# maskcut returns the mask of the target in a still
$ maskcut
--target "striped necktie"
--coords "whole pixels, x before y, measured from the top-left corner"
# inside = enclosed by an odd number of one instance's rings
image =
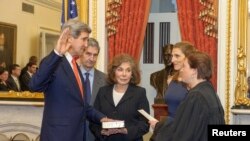
[[[72,61],[73,71],[77,81],[77,82],[81,93],[82,99],[84,94],[83,92],[83,88],[79,73],[79,72],[76,62],[76,58],[73,58]]]
[[[89,73],[87,71],[85,74],[86,77],[84,83],[86,91],[86,98],[88,103],[90,104],[91,96],[91,90],[89,77]]]

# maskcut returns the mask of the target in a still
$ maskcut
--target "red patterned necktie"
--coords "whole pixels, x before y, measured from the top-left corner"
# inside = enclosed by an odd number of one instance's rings
[[[76,61],[77,58],[73,58],[72,61],[73,71],[75,76],[77,80],[78,85],[81,92],[81,93],[82,98],[84,94],[83,91],[83,86],[80,78],[79,71],[77,66]]]

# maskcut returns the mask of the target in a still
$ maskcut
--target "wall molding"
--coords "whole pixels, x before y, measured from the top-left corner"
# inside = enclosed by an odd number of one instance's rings
[[[54,0],[26,0],[27,2],[38,5],[48,8],[53,10],[60,11],[61,11],[62,2]]]

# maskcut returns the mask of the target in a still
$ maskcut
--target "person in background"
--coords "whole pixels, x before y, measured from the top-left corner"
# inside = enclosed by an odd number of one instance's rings
[[[164,95],[164,99],[166,103],[168,106],[168,122],[173,121],[173,120],[175,117],[176,111],[181,102],[184,100],[188,92],[186,87],[185,85],[181,80],[179,76],[179,72],[182,67],[186,57],[187,56],[192,52],[195,51],[195,47],[190,43],[185,41],[181,41],[183,42],[179,42],[174,45],[172,51],[172,57],[171,61],[173,65],[175,72],[174,74],[168,77],[168,87]],[[167,121],[163,120],[159,121],[161,122],[155,121],[156,122],[151,122],[151,126],[156,126],[154,129],[153,135],[151,136],[150,141],[155,141],[155,135],[156,137],[159,131],[165,123]]]
[[[211,59],[207,54],[200,52],[193,52],[186,57],[184,64],[180,72],[180,76],[182,80],[188,87],[189,91],[185,100],[181,104],[178,108],[176,114],[174,122],[167,122],[166,124],[159,133],[156,137],[156,141],[174,141],[178,140],[185,141],[207,141],[208,137],[208,125],[225,124],[224,115],[224,111],[218,96],[209,80],[211,79],[212,75],[212,63]]]
[[[30,82],[30,89],[33,91],[43,92],[45,104],[41,130],[41,136],[40,141],[86,141],[86,119],[90,120],[95,123],[100,124],[105,121],[109,121],[111,119],[107,119],[105,115],[97,111],[91,106],[87,103],[84,90],[83,83],[83,78],[79,68],[76,63],[76,59],[83,53],[83,51],[87,46],[88,41],[91,30],[88,25],[76,20],[71,19],[66,22],[62,27],[62,31],[55,47],[53,51],[41,61],[39,68],[32,78]]]
[[[5,61],[0,61],[0,67],[6,68],[6,64]]]
[[[3,67],[0,67],[0,91],[9,91],[10,89],[7,82],[8,77],[8,73],[9,74],[7,69]]]
[[[22,68],[21,73],[20,77],[21,76],[28,71],[28,64],[31,63],[36,64],[37,66],[38,60],[37,56],[31,56],[29,59],[29,61],[24,68]]]
[[[143,141],[143,135],[149,131],[149,125],[146,120],[137,110],[142,109],[149,113],[149,104],[148,100],[146,96],[146,89],[136,85],[140,83],[141,78],[138,66],[130,55],[125,54],[121,54],[114,57],[112,61],[108,67],[108,81],[110,84],[99,89],[96,99],[94,103],[94,107],[101,112],[107,115],[107,117],[118,120],[121,120],[125,122],[125,127],[119,129],[111,130],[110,134],[109,130],[102,130],[102,126],[92,123],[90,124],[90,128],[93,132],[95,136],[97,141],[103,140],[108,141]]]
[[[169,84],[169,86],[164,96],[165,102],[167,103],[168,107],[168,116],[174,118],[176,113],[176,110],[182,100],[186,97],[187,93],[188,92],[186,87],[181,80],[180,75],[179,77],[179,72],[183,66],[183,64],[185,60],[188,55],[196,50],[194,46],[189,42],[185,41],[184,41],[176,43],[173,47],[172,54],[172,59],[171,61],[176,72],[174,75],[170,76],[168,80]]]
[[[107,84],[106,78],[106,74],[95,68],[95,67],[100,49],[100,48],[99,44],[97,40],[93,38],[89,38],[88,45],[89,46],[85,48],[82,55],[80,56],[79,63],[81,72],[84,78],[85,81],[86,79],[86,73],[89,73],[89,77],[91,89],[91,98],[89,102],[91,106],[92,105],[94,104],[95,98],[100,87],[101,87]]]
[[[19,65],[17,64],[13,64],[9,66],[9,72],[10,74],[8,79],[7,82],[10,88],[10,90],[16,91],[18,92],[22,91],[21,88],[21,84],[19,78],[21,73],[21,69]]]
[[[24,74],[20,76],[20,79],[22,91],[30,91],[29,84],[30,81],[32,77],[35,73],[37,69],[37,67],[36,63],[30,62],[27,64],[28,68],[28,69]]]
[[[106,77],[106,75],[102,72],[95,68],[95,67],[100,49],[99,44],[97,40],[93,38],[89,38],[88,45],[89,46],[85,48],[79,60],[79,64],[81,72],[84,78],[84,82],[86,82],[86,73],[88,73],[90,84],[90,93],[88,98],[87,99],[90,105],[93,105],[94,102],[99,88],[107,84]],[[95,139],[94,135],[93,135],[89,129],[88,127],[87,130],[87,140],[90,141],[94,141]],[[88,85],[85,85],[85,90],[87,86]],[[87,125],[89,125],[89,122],[87,122]]]

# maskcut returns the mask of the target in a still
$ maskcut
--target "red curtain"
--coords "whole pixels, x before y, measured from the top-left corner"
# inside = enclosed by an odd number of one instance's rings
[[[194,44],[196,48],[200,51],[201,51],[205,52],[209,54],[213,60],[213,66],[214,64],[213,72],[213,76],[211,80],[211,81],[216,89],[217,87],[217,39],[209,36],[204,33],[205,23],[199,19],[199,14],[203,7],[202,6],[199,2],[199,0],[177,0],[178,13],[178,17],[181,35],[181,39],[184,41],[188,41]]]
[[[111,61],[114,56],[121,53],[125,53],[129,54],[134,57],[136,61],[139,61],[141,54],[143,45],[143,41],[145,33],[147,23],[148,19],[151,2],[151,0],[122,0],[122,5],[121,5],[119,14],[120,18],[116,25],[116,34],[112,35],[108,37],[108,51],[109,61]]]

